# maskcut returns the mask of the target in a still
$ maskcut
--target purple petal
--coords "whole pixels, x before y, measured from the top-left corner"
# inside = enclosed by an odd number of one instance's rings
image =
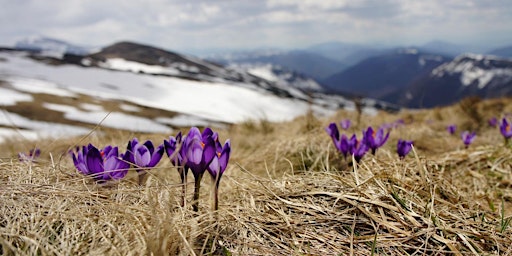
[[[217,154],[215,143],[215,142],[212,137],[207,137],[204,142],[203,157],[201,161],[201,163],[205,168],[210,164],[213,159]]]
[[[336,145],[340,137],[339,131],[335,123],[330,123],[328,127],[325,128],[325,129],[328,134],[332,139],[334,144]]]
[[[147,147],[143,145],[139,144],[135,146],[134,150],[134,164],[138,167],[147,167],[151,159],[151,156],[149,151]]]
[[[223,148],[222,152],[219,158],[219,161],[221,173],[221,176],[227,167],[229,161],[231,148],[230,140],[228,139],[225,144]]]
[[[103,163],[103,159],[98,149],[94,147],[89,147],[87,154],[85,158],[85,162],[90,174],[92,174],[96,175],[102,173],[104,171],[102,163]]]
[[[152,167],[156,166],[161,159],[163,155],[164,149],[164,144],[160,144],[157,149],[153,154],[151,157],[151,159],[147,166],[148,167]]]
[[[154,146],[152,142],[148,140],[142,145],[146,146],[146,147],[149,151],[151,155],[153,154],[154,150]]]

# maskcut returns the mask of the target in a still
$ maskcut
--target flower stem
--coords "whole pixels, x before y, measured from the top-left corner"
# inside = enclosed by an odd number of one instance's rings
[[[181,205],[184,209],[186,206],[186,199],[187,181],[187,177],[186,172],[184,169],[184,167],[179,167],[177,168],[182,168],[179,172],[182,183],[182,190],[181,201]]]
[[[217,211],[218,209],[218,184],[219,183],[215,184],[214,189],[213,187],[214,191],[214,211]]]
[[[198,212],[199,198],[200,189],[201,181],[203,174],[199,174],[195,179],[195,186],[194,190],[193,203],[192,208],[193,206],[193,211]]]
[[[139,178],[138,182],[139,186],[143,185],[145,178],[145,177],[147,173],[145,170],[140,170],[142,171],[138,171]]]

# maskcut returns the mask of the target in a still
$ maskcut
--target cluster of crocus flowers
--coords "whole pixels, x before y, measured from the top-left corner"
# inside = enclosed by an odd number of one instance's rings
[[[21,152],[18,153],[18,160],[21,162],[37,162],[37,158],[39,158],[41,152],[39,148],[36,148],[29,150],[28,154]]]
[[[359,162],[370,149],[374,155],[378,148],[384,145],[387,140],[389,136],[389,130],[385,135],[384,128],[379,128],[376,133],[373,128],[369,127],[363,131],[363,135],[361,139],[357,139],[356,133],[349,138],[346,134],[340,134],[339,130],[336,123],[331,123],[325,129],[331,138],[337,150],[342,153],[345,158],[349,155],[354,157],[355,162]]]
[[[231,149],[230,139],[226,141],[224,145],[220,144],[218,133],[214,132],[209,128],[205,128],[202,134],[197,127],[192,127],[188,133],[183,137],[180,131],[175,137],[171,136],[161,144],[156,146],[149,140],[142,143],[136,138],[129,141],[124,154],[119,153],[118,147],[108,146],[100,150],[91,144],[77,148],[70,152],[76,169],[81,173],[91,177],[99,183],[103,183],[112,180],[119,180],[125,177],[131,165],[139,175],[139,184],[142,184],[147,171],[157,165],[165,152],[173,165],[177,167],[183,185],[182,206],[185,206],[185,196],[188,170],[190,169],[195,179],[193,210],[198,212],[198,203],[201,181],[206,170],[210,174],[213,185],[214,205],[216,211],[218,207],[218,190],[221,178],[228,165]]]
[[[169,140],[164,141],[165,150],[172,164],[177,167],[183,184],[182,205],[185,206],[185,196],[188,170],[191,170],[195,180],[194,185],[193,210],[198,212],[198,204],[201,181],[203,176],[206,171],[210,174],[213,185],[214,210],[218,210],[218,189],[222,175],[226,169],[228,164],[231,150],[230,140],[227,140],[224,145],[220,144],[218,133],[214,132],[208,127],[204,129],[202,133],[197,127],[192,127],[184,137],[180,132],[176,137],[169,137]]]

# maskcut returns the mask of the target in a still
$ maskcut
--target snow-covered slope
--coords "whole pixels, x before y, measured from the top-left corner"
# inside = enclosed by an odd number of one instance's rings
[[[418,79],[412,84],[402,91],[399,100],[403,106],[414,107],[431,107],[455,103],[461,99],[470,96],[478,96],[484,98],[512,96],[512,59],[504,59],[488,55],[464,54],[457,57],[452,61],[443,64],[434,69],[429,73]]]
[[[6,96],[0,96],[7,117],[20,116],[4,119],[0,125],[4,130],[11,127],[21,129],[25,132],[43,130],[55,123],[77,131],[81,128],[91,129],[98,124],[104,128],[153,133],[157,132],[168,133],[172,128],[186,126],[223,125],[257,119],[272,121],[287,121],[311,111],[318,115],[329,115],[341,108],[355,109],[355,102],[339,95],[329,95],[317,90],[319,86],[316,82],[300,75],[270,66],[227,67],[197,58],[131,42],[120,42],[112,45],[94,53],[82,56],[68,54],[61,58],[48,57],[31,51],[14,51],[7,49],[0,51],[0,89]],[[364,111],[374,114],[376,109],[393,108],[385,103],[363,99]],[[18,121],[9,123],[11,119]]]
[[[312,79],[282,67],[271,64],[239,64],[232,63],[228,67],[232,69],[239,70],[261,78],[266,80],[277,84],[285,88],[297,88],[309,92],[319,92],[324,91],[321,85]]]
[[[15,43],[15,48],[21,50],[27,50],[40,52],[40,54],[53,57],[60,58],[66,53],[71,54],[81,55],[85,55],[89,53],[94,50],[85,47],[74,45],[64,41],[47,37],[41,36],[33,36],[20,40]]]
[[[460,79],[460,83],[464,86],[476,86],[481,89],[487,86],[490,86],[502,84],[512,81],[512,60],[499,58],[490,55],[464,54],[459,56],[452,61],[444,64],[438,67],[432,71],[432,76],[440,78],[446,76],[458,76]]]
[[[339,107],[353,108],[353,103],[341,97],[328,98],[316,97],[312,104],[304,99],[308,97],[292,88],[292,95],[281,96],[257,85],[231,81],[220,78],[216,81],[193,80],[176,77],[135,72],[117,71],[125,70],[129,67],[136,68],[146,67],[140,63],[135,64],[125,61],[117,61],[115,70],[98,67],[85,67],[77,65],[50,65],[30,58],[28,54],[23,52],[0,52],[0,104],[13,111],[4,111],[0,120],[0,137],[21,133],[7,127],[15,127],[27,138],[52,135],[56,133],[60,136],[82,134],[91,130],[83,128],[80,124],[99,124],[104,127],[144,132],[170,132],[171,127],[197,125],[205,125],[240,122],[252,119],[265,119],[271,121],[283,121],[290,120],[312,109],[319,115],[327,115],[332,113]],[[60,124],[38,121],[17,114],[16,104],[33,101],[39,95],[52,95],[56,102],[43,102],[40,107],[45,116],[61,115],[66,124]],[[76,101],[86,96],[94,98],[96,102],[119,102],[118,110],[114,111],[100,107],[94,108]],[[137,113],[138,108],[162,109],[160,116],[147,117]],[[77,121],[78,125],[67,124]],[[164,113],[177,113],[168,116]],[[61,102],[73,102],[65,105]],[[62,127],[55,130],[51,127]]]

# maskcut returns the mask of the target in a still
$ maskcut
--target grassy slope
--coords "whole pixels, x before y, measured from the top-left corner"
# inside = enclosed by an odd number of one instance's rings
[[[503,224],[512,214],[512,199],[511,148],[505,147],[498,129],[485,126],[486,118],[512,112],[510,100],[503,99],[483,102],[467,100],[457,105],[440,109],[402,112],[396,115],[382,113],[374,117],[365,116],[351,131],[359,133],[367,125],[377,125],[403,118],[409,123],[392,131],[389,141],[375,156],[367,155],[357,168],[352,168],[336,153],[324,128],[330,122],[347,118],[356,119],[355,112],[341,112],[328,120],[306,116],[288,123],[248,122],[219,131],[221,140],[232,138],[232,160],[221,183],[219,212],[211,213],[209,205],[209,175],[204,178],[199,213],[180,207],[178,173],[165,157],[149,177],[145,187],[138,187],[134,172],[119,184],[108,187],[97,186],[77,173],[65,152],[74,146],[91,142],[101,146],[112,144],[123,146],[135,135],[144,140],[161,141],[169,135],[144,135],[119,132],[65,140],[30,142],[10,142],[0,148],[0,250],[3,254],[20,255],[48,254],[67,255],[138,255],[142,254],[169,255],[233,254],[242,255],[369,255],[373,252],[382,255],[435,255],[512,254],[512,226]],[[444,127],[452,122],[465,129],[480,129],[474,145],[465,150],[458,136],[449,136]],[[13,157],[18,151],[25,151],[34,146],[41,147],[44,156],[36,164],[20,163]],[[399,161],[395,152],[396,142],[399,138],[415,140],[415,150],[403,161]],[[190,204],[192,187],[190,183],[188,198]]]

